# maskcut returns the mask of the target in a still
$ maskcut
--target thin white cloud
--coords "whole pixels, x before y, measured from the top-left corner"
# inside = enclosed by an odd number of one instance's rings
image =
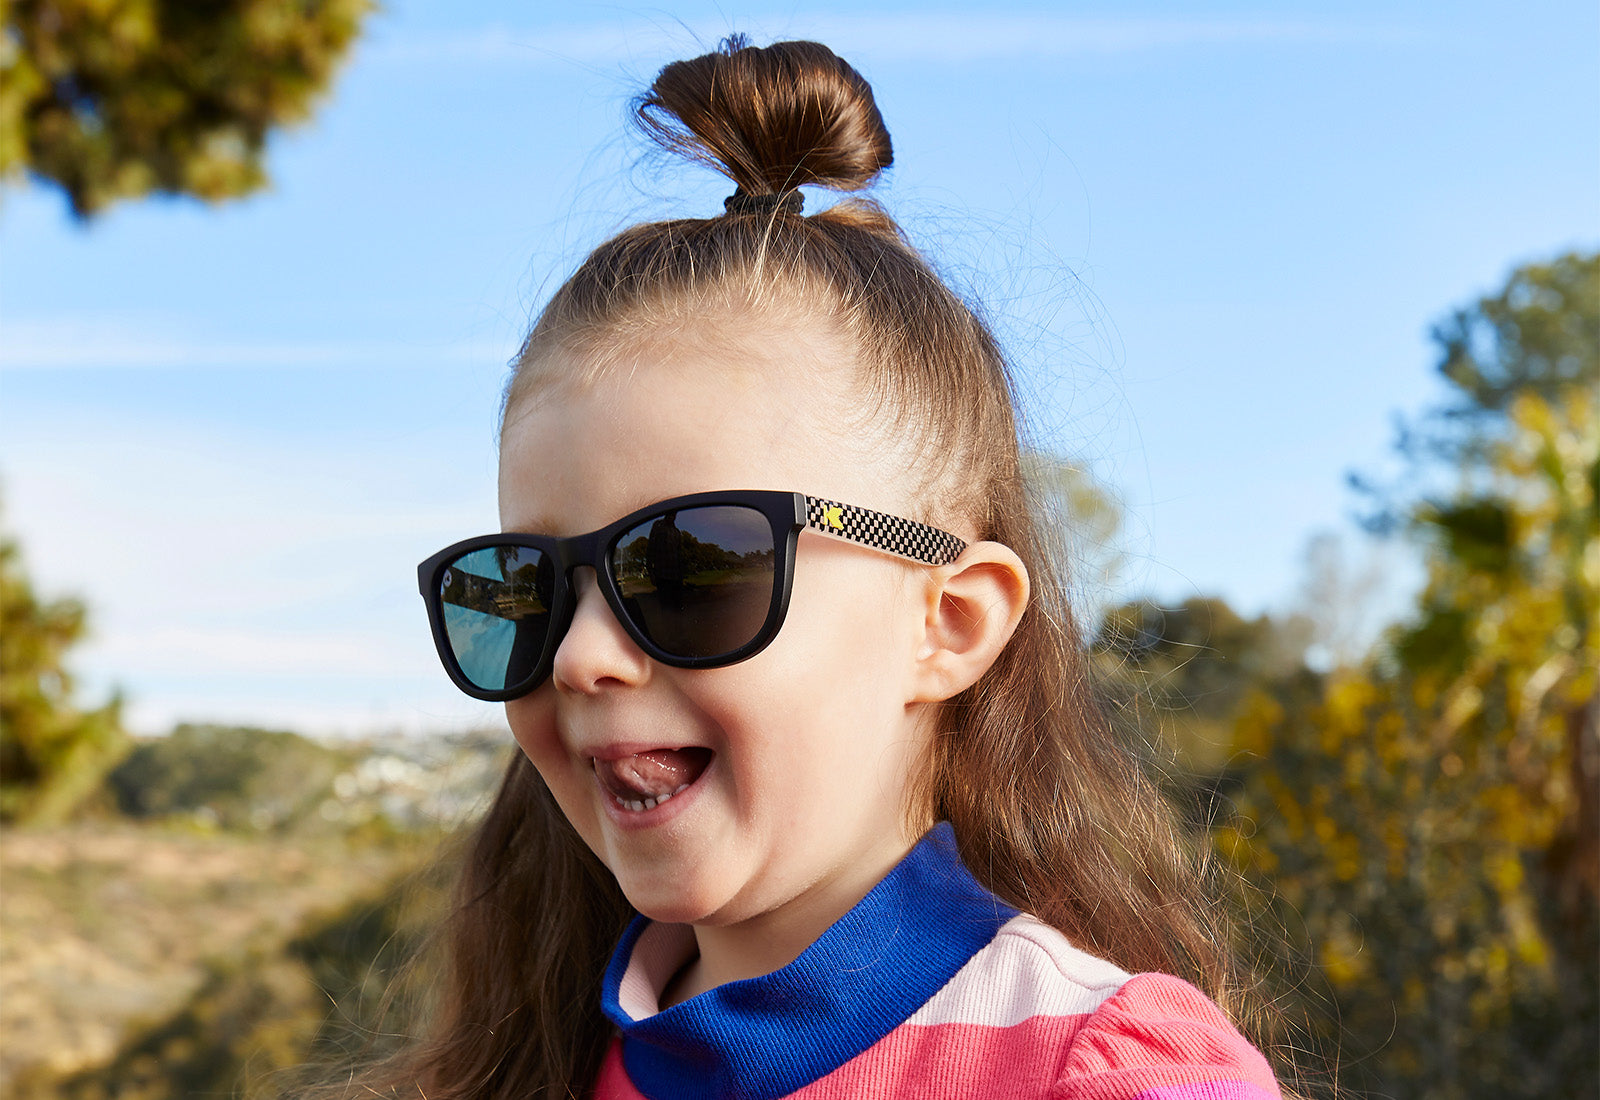
[[[761,29],[766,35],[815,37],[843,51],[882,61],[964,62],[1118,55],[1165,49],[1235,45],[1328,44],[1384,44],[1411,40],[1412,33],[1396,25],[1334,21],[1264,19],[1092,18],[1043,13],[935,12],[894,14],[821,14],[800,19],[790,16],[695,24],[669,22],[518,28],[496,25],[461,33],[380,37],[366,47],[369,58],[407,62],[469,62],[543,64],[555,61],[591,62],[633,58],[663,49],[707,48],[733,29]]]
[[[375,631],[325,631],[310,623],[302,629],[269,631],[249,628],[188,625],[147,625],[140,629],[116,633],[97,642],[95,655],[97,662],[135,680],[145,677],[192,675],[201,668],[207,676],[243,676],[263,682],[294,675],[341,678],[432,673],[433,657],[422,626],[416,631],[420,644]]]
[[[414,580],[417,560],[464,534],[493,528],[493,473],[452,486],[442,483],[431,449],[383,450],[335,435],[286,447],[212,426],[178,427],[90,412],[76,421],[8,425],[0,450],[4,495],[0,533],[20,538],[28,573],[42,599],[76,594],[90,609],[90,635],[70,658],[88,704],[122,688],[132,728],[155,733],[177,720],[235,721],[320,731],[472,725],[436,659]],[[492,443],[486,438],[460,450],[459,468],[492,467]]]
[[[165,734],[180,722],[202,722],[285,729],[327,738],[356,737],[400,733],[416,736],[463,730],[504,728],[504,716],[500,705],[478,702],[460,694],[393,699],[332,697],[316,699],[286,698],[281,692],[250,690],[230,682],[226,690],[209,697],[192,692],[151,694],[126,700],[123,711],[124,726],[141,735]]]
[[[508,343],[344,340],[263,340],[201,336],[158,325],[129,324],[112,319],[89,317],[5,320],[0,332],[0,370],[37,369],[104,369],[309,367],[324,368],[419,365],[436,366],[446,362],[504,362],[516,348]]]

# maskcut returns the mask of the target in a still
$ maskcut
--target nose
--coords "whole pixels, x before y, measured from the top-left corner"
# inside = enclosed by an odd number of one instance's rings
[[[572,579],[576,603],[570,624],[556,651],[551,668],[551,679],[559,693],[593,694],[609,686],[638,685],[649,679],[651,661],[629,636],[604,598],[592,567],[578,567]]]

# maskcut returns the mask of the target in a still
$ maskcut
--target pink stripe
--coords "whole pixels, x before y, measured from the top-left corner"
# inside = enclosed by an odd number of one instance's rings
[[[792,1094],[794,1100],[855,1100],[877,1097],[960,1097],[964,1100],[1015,1100],[1019,1097],[1050,1095],[1057,1081],[1062,1053],[1088,1016],[1036,1017],[1005,1028],[966,1024],[904,1025],[828,1076]]]
[[[1210,1081],[1179,1085],[1161,1086],[1141,1092],[1133,1100],[1277,1100],[1278,1094],[1276,1090],[1270,1093],[1264,1091],[1254,1084],[1240,1081]]]
[[[592,1096],[593,1100],[648,1100],[633,1085],[626,1073],[621,1058],[621,1039],[613,1039],[600,1069]]]
[[[1197,989],[1179,979],[1165,975],[1145,974],[1133,977],[1099,1009],[1075,1041],[1063,1077],[1074,1085],[1062,1095],[1078,1100],[1128,1100],[1159,1090],[1214,1083],[1252,1085],[1253,1095],[1279,1096],[1275,1078],[1265,1060],[1234,1028],[1219,1008]]]
[[[1056,1088],[1062,1054],[1088,1016],[1037,1017],[1006,1029],[964,1024],[902,1026],[839,1069],[793,1093],[788,1100],[860,1100],[881,1097],[959,1097],[963,1100],[1015,1100],[1019,1097],[1046,1097]],[[594,1100],[646,1100],[628,1079],[621,1059],[620,1041],[611,1043],[593,1092]]]

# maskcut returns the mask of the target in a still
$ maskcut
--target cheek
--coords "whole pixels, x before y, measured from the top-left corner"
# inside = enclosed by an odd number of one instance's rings
[[[876,771],[885,750],[896,756],[913,730],[906,706],[918,637],[913,627],[920,621],[911,593],[901,591],[899,571],[840,555],[838,561],[819,562],[797,573],[789,614],[775,643],[753,663],[740,693],[748,707],[759,706],[768,719],[763,737],[771,739],[769,759],[780,761],[804,774],[824,773],[849,785],[839,769]]]
[[[559,740],[548,690],[543,689],[505,704],[507,720],[518,746],[559,798],[565,780],[563,766],[567,761],[567,756]]]
[[[555,717],[554,694],[547,685],[533,694],[505,703],[506,717],[518,746],[539,773],[565,817],[590,848],[603,860],[596,809],[591,796],[592,772],[578,766],[560,741]]]
[[[883,708],[886,714],[898,714],[908,697],[909,677],[919,640],[920,615],[904,571],[873,556],[862,561],[848,551],[797,574],[790,612],[780,639],[803,651],[802,661],[822,675],[820,688],[827,700]]]

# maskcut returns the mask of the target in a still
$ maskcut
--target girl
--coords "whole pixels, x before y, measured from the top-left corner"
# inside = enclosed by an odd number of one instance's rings
[[[467,694],[503,702],[520,751],[478,833],[461,880],[435,1033],[366,1084],[417,1097],[1062,1097],[1259,1100],[1279,1094],[1268,1065],[1228,1022],[1240,988],[1217,902],[1180,826],[1091,702],[1082,650],[1024,492],[1010,378],[994,339],[869,199],[854,198],[806,216],[799,185],[859,192],[891,163],[891,144],[866,82],[822,45],[791,41],[760,50],[734,38],[719,52],[666,67],[638,106],[643,128],[665,146],[722,170],[738,187],[716,216],[635,226],[599,247],[551,299],[520,352],[503,407],[499,534],[466,540],[423,562],[418,575],[444,666]]]

